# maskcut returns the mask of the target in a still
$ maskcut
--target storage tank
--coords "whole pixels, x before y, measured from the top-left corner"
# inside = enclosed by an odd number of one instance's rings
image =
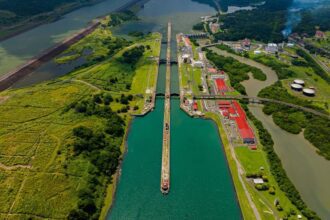
[[[291,89],[297,91],[302,91],[303,90],[303,86],[302,85],[293,83],[292,85],[291,83]]]
[[[304,86],[305,84],[305,82],[303,80],[299,79],[295,79],[294,82],[294,84],[298,84]]]
[[[315,96],[315,90],[311,89],[303,89],[303,94],[307,96]]]

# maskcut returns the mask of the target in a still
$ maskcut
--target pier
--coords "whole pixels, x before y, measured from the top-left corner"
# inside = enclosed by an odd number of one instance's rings
[[[170,187],[170,95],[171,97],[170,90],[170,86],[171,64],[171,24],[169,21],[168,25],[167,42],[167,56],[166,79],[165,101],[164,108],[164,115],[163,138],[162,155],[161,178],[161,184],[160,188],[162,193],[164,194],[168,194]]]

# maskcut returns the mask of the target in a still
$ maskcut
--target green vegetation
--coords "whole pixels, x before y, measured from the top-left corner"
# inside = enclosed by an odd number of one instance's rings
[[[60,64],[68,63],[82,56],[86,61],[84,67],[90,66],[94,64],[105,60],[111,57],[119,51],[124,47],[128,46],[130,43],[124,39],[112,36],[112,34],[109,28],[99,28],[94,31],[92,35],[87,36],[77,43],[73,45],[61,55],[54,61]],[[109,22],[110,18],[109,16],[101,21],[101,27],[105,25]]]
[[[281,161],[275,152],[273,147],[274,143],[271,136],[258,119],[253,116],[249,110],[246,105],[243,105],[249,119],[251,120],[258,131],[258,135],[264,151],[265,151],[270,165],[271,172],[274,177],[280,188],[286,195],[293,204],[300,210],[303,215],[309,219],[320,219],[317,214],[308,208],[302,199],[299,193],[295,187],[287,176],[285,171],[282,166]]]
[[[257,184],[255,185],[251,183],[248,185],[250,193],[254,197],[254,202],[257,206],[260,211],[259,213],[266,219],[270,219],[275,217],[280,217],[291,216],[291,210],[298,214],[298,209],[292,204],[283,191],[281,191],[275,179],[270,170],[269,164],[267,160],[267,156],[263,148],[259,143],[257,150],[251,150],[245,146],[239,147],[235,147],[235,152],[246,173],[246,178],[261,178],[266,182],[263,184]],[[282,207],[284,211],[278,211],[273,203],[276,199]],[[275,213],[270,215],[265,211],[271,211]],[[247,179],[247,183],[251,182]]]
[[[102,188],[102,184],[97,180],[101,175],[105,180],[110,181],[112,175],[116,172],[119,162],[119,158],[121,154],[120,147],[124,133],[125,122],[117,113],[113,112],[109,106],[111,99],[109,95],[101,94],[97,94],[88,99],[71,105],[77,113],[84,114],[86,117],[95,116],[106,120],[103,128],[93,129],[83,126],[78,126],[73,129],[73,133],[74,139],[71,147],[73,150],[73,157],[79,157],[80,155],[91,163],[94,167],[89,170],[90,177],[86,187],[78,191],[78,208],[70,211],[68,219],[82,219],[86,217],[90,219],[98,219],[101,208],[97,206],[97,200],[102,199],[102,194],[98,195],[98,188]]]
[[[281,32],[284,28],[286,20],[287,10],[291,4],[292,0],[287,1],[285,0],[267,0],[265,4],[256,8],[256,9],[247,11],[247,10],[238,11],[234,13],[219,15],[219,19],[223,24],[221,29],[225,31],[214,34],[215,40],[240,40],[246,38],[254,39],[259,41],[266,42],[280,42],[284,40],[284,38]]]
[[[108,23],[109,26],[112,27],[117,26],[127,21],[136,20],[138,20],[138,17],[131,11],[127,10],[123,12],[113,13],[110,15],[110,19]]]
[[[313,58],[306,52],[302,49],[297,49],[297,54],[306,60],[307,64],[312,68],[313,68],[314,72],[317,74],[329,84],[330,84],[330,78],[329,74],[322,69],[319,65],[319,64],[315,62]]]
[[[111,193],[104,202],[105,194],[113,191],[113,175],[116,170],[123,148],[123,137],[130,119],[129,113],[139,113],[143,106],[145,93],[147,86],[154,87],[158,63],[153,59],[149,59],[150,56],[159,56],[160,44],[160,34],[151,34],[142,39],[130,42],[112,36],[105,20],[100,27],[91,34],[63,53],[67,55],[75,51],[82,51],[86,48],[93,48],[92,52],[86,55],[88,61],[86,65],[59,79],[26,88],[14,90],[8,90],[0,93],[0,124],[0,190],[2,197],[0,204],[0,219],[28,219],[38,215],[44,218],[75,219],[98,219],[104,204],[108,206],[111,201]],[[130,54],[134,50],[142,46],[146,48],[134,62],[134,66],[127,65],[126,60],[120,59],[124,53]],[[105,55],[99,62],[94,58]]]
[[[202,22],[197,24],[196,23],[193,27],[193,30],[200,31],[204,31],[205,30],[204,25],[204,23]]]
[[[330,9],[329,5],[323,4],[322,6],[315,8],[317,9],[307,10],[303,11],[302,15],[301,16],[301,21],[298,25],[298,26],[294,28],[294,32],[307,34],[312,37],[315,33],[315,27],[319,27],[318,28],[323,31],[327,31],[330,30],[330,22],[329,24],[330,16]]]
[[[244,86],[239,82],[250,79],[248,74],[250,71],[253,75],[255,79],[262,80],[262,81],[266,80],[266,76],[260,69],[241,63],[233,58],[229,57],[225,57],[217,54],[209,50],[208,50],[206,54],[207,59],[211,61],[218,69],[221,69],[225,71],[229,76],[231,84],[235,90],[236,90],[242,94],[246,94],[246,92]]]
[[[137,46],[133,48],[126,51],[122,54],[121,60],[123,63],[131,65],[131,66],[133,69],[143,55],[145,51],[145,47],[143,46]]]
[[[287,131],[296,134],[300,133],[304,128],[304,137],[308,140],[318,149],[318,153],[323,156],[330,161],[330,138],[328,134],[330,133],[330,121],[326,118],[321,117],[310,113],[303,112],[303,111],[291,108],[277,104],[267,103],[263,109],[266,114],[270,115],[272,114],[274,121],[278,126]],[[273,85],[262,90],[259,94],[260,97],[270,98],[287,102],[311,108],[315,108],[320,111],[323,109],[319,109],[306,100],[302,100],[296,97],[289,94],[286,89],[282,86],[281,82],[277,82],[277,83]]]

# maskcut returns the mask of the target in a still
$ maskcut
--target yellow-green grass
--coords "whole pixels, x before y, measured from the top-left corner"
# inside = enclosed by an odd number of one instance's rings
[[[66,145],[70,140],[72,129],[77,126],[82,124],[96,127],[102,125],[102,120],[95,118],[86,118],[72,112],[63,114],[63,110],[71,103],[93,93],[92,89],[83,84],[72,82],[60,81],[51,85],[43,84],[28,88],[8,91],[0,93],[1,97],[4,93],[10,97],[6,102],[0,105],[1,122],[0,133],[0,162],[2,166],[0,170],[0,187],[3,191],[1,201],[6,201],[6,205],[0,205],[0,212],[13,214],[18,219],[36,215],[48,218],[65,218],[70,210],[77,206],[77,190],[86,183],[86,174],[89,162],[81,157],[79,164],[66,160],[66,155],[70,153]],[[26,107],[29,102],[32,107]]]
[[[67,144],[72,143],[72,129],[81,125],[97,129],[104,127],[105,120],[94,116],[87,117],[72,110],[67,111],[72,103],[79,101],[103,90],[102,83],[96,84],[112,75],[118,76],[116,70],[125,68],[125,65],[119,63],[113,58],[108,60],[74,72],[57,80],[22,89],[9,90],[0,93],[0,97],[8,97],[0,105],[0,192],[1,196],[0,207],[0,218],[17,219],[26,219],[30,217],[55,218],[66,218],[69,211],[77,207],[78,197],[78,190],[84,187],[89,176],[88,171],[91,166],[90,162],[82,156],[71,159],[69,155],[73,154]],[[139,94],[145,92],[146,88],[140,85],[146,85],[145,71],[149,67],[156,72],[158,62],[149,60],[148,56],[158,56],[160,48],[160,41],[155,43],[155,38],[160,38],[160,34],[153,34],[136,44],[150,45],[152,51],[147,51],[137,66],[137,68],[126,82],[132,83],[131,89],[122,89],[121,85],[115,85],[116,90],[110,92],[114,98],[118,98],[122,94]],[[110,206],[114,184],[110,184],[107,192],[110,199],[104,202],[105,188],[96,191],[100,198],[96,201],[97,207]],[[125,106],[113,101],[110,106],[115,112]],[[120,113],[127,123],[132,119],[127,114]],[[151,76],[151,86],[156,83],[155,76]],[[130,107],[137,105],[137,101],[130,102]],[[100,177],[99,181],[105,184],[105,179]],[[124,153],[124,144],[120,148]]]
[[[291,209],[296,211],[298,213],[297,209],[289,200],[285,195],[279,188],[274,178],[271,174],[266,156],[261,148],[263,147],[259,145],[257,150],[250,150],[247,146],[237,147],[235,148],[235,152],[240,162],[243,166],[247,174],[248,173],[258,173],[261,167],[264,167],[263,173],[268,177],[269,181],[269,185],[275,187],[276,194],[272,195],[267,191],[258,191],[254,188],[253,184],[247,184],[251,193],[258,197],[262,199],[264,204],[268,204],[266,210],[270,208],[275,212],[277,216],[283,217],[286,213],[290,211]],[[284,211],[279,212],[274,205],[274,199],[278,199]],[[256,203],[260,203],[261,202],[255,199]],[[262,202],[259,206],[263,206]]]

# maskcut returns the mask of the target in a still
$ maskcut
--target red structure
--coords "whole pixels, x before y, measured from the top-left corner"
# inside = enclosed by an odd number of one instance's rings
[[[218,105],[221,110],[229,109],[231,106],[231,102],[230,101],[222,100],[218,102]]]
[[[217,91],[220,92],[227,92],[228,90],[228,88],[224,80],[225,79],[215,79],[215,82],[217,87]]]
[[[247,119],[244,111],[241,107],[237,102],[238,101],[233,101],[233,105],[236,111],[237,115],[238,116],[234,118],[236,122],[237,126],[244,143],[249,144],[255,144],[255,139],[254,134],[252,130],[247,121]]]
[[[241,137],[243,139],[243,143],[247,144],[254,145],[251,149],[256,149],[255,142],[255,137],[253,131],[249,125],[247,119],[246,114],[237,101],[230,101],[222,100],[218,102],[219,109],[220,109],[223,116],[230,119],[235,121]]]
[[[198,106],[197,102],[194,102],[193,105],[193,110],[196,111],[198,110]]]

